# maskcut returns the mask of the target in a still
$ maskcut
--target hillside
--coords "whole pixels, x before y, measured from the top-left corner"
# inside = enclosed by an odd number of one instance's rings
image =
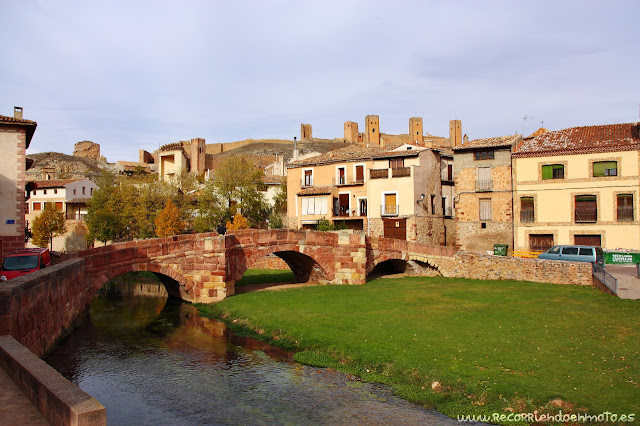
[[[27,159],[34,162],[26,172],[26,181],[47,180],[72,179],[95,178],[100,175],[103,170],[114,171],[113,167],[106,163],[86,158],[53,152],[40,153],[27,155]]]

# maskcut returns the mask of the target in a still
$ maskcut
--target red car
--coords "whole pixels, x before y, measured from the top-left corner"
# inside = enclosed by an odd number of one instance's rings
[[[49,248],[33,248],[31,249],[20,249],[6,256],[3,261],[0,272],[0,275],[7,280],[33,272],[51,265]]]

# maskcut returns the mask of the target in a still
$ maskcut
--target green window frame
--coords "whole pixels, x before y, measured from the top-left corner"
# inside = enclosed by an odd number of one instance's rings
[[[549,165],[542,165],[542,179],[564,179],[564,164],[551,164]]]
[[[598,162],[593,162],[593,177],[616,176],[618,175],[617,168],[617,161],[602,161]]]

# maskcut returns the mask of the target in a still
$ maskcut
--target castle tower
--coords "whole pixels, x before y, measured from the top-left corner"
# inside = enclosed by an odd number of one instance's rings
[[[366,127],[365,142],[368,146],[372,147],[376,146],[380,146],[380,136],[379,115],[368,115],[365,119],[366,122],[365,127]]]
[[[348,121],[344,123],[344,139],[345,139],[347,143],[358,143],[358,123]]]
[[[191,138],[190,157],[190,170],[198,174],[205,172],[206,149],[205,144],[205,139],[199,138]]]
[[[461,145],[462,143],[461,120],[450,120],[450,139],[451,147],[455,148],[456,147]]]
[[[423,130],[423,122],[421,117],[411,117],[409,120],[409,129],[410,141],[415,143],[418,145],[424,145]]]
[[[300,135],[301,142],[313,138],[312,133],[312,125],[310,124],[301,124],[301,137]]]

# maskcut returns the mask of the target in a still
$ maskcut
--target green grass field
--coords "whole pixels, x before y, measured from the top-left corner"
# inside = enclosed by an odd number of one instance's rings
[[[294,273],[290,270],[280,270],[258,269],[248,269],[241,279],[234,285],[239,286],[254,284],[271,283],[289,283],[294,281]]]
[[[334,368],[394,387],[398,394],[414,402],[433,407],[450,416],[479,413],[507,412],[549,412],[598,413],[607,411],[622,414],[640,411],[640,303],[603,294],[592,288],[511,281],[487,281],[441,278],[408,277],[397,279],[378,279],[361,286],[324,286],[241,294],[212,305],[199,306],[203,315],[214,315],[224,319],[237,329],[249,330],[272,343],[298,351],[295,359],[307,364]]]

